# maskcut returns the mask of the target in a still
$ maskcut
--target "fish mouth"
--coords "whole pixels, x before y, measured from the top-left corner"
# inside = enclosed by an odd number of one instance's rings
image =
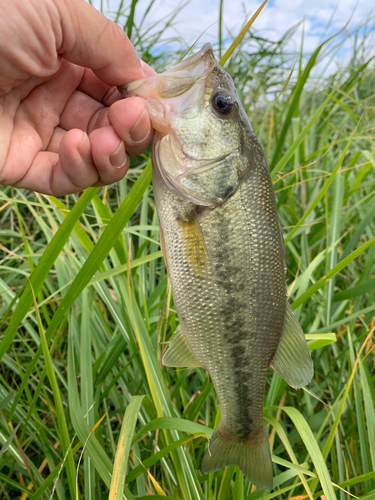
[[[205,78],[212,72],[216,62],[211,44],[207,42],[198,52],[185,59],[172,68],[168,67],[166,71],[160,74],[142,79],[119,86],[118,88],[122,97],[139,96],[146,98],[145,91],[150,95],[156,95],[163,99],[167,99],[179,96],[186,92],[198,81]]]

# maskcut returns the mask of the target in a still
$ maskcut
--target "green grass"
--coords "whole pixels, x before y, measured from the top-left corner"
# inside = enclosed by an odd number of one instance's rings
[[[370,19],[352,35],[348,64],[333,75],[325,70],[331,58],[342,49],[342,34],[317,48],[309,57],[290,52],[288,42],[293,30],[276,43],[249,31],[226,64],[264,149],[273,177],[279,213],[285,231],[289,295],[314,354],[315,376],[308,388],[295,391],[270,370],[264,416],[268,423],[274,468],[274,490],[268,494],[254,488],[234,466],[203,476],[200,467],[204,449],[221,415],[216,395],[206,371],[199,369],[170,369],[161,366],[161,356],[178,323],[164,262],[161,257],[148,154],[135,159],[127,177],[114,186],[57,199],[7,187],[0,189],[0,306],[1,310],[0,377],[0,497],[37,499],[114,498],[159,498],[207,500],[307,497],[346,500],[352,496],[375,500],[375,393],[374,348],[375,306],[375,73],[373,56],[374,30]],[[159,70],[188,49],[183,42],[172,52],[168,47],[177,40],[162,40],[165,25],[173,22],[174,13],[152,34],[127,19],[121,4],[114,16],[131,35],[144,59]],[[135,1],[129,11],[134,21]]]

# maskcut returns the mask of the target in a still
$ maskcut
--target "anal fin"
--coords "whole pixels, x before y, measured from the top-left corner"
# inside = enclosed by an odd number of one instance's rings
[[[182,332],[180,324],[176,329],[175,333],[168,348],[163,357],[162,361],[163,365],[171,367],[200,367],[201,364],[196,357]]]
[[[283,331],[276,353],[270,365],[290,386],[297,389],[308,384],[311,380],[313,376],[313,363],[308,345],[301,327],[288,301],[287,306]]]

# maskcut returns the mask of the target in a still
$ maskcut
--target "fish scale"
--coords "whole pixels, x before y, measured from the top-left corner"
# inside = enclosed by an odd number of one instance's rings
[[[284,320],[286,291],[283,267],[279,227],[275,209],[272,187],[255,176],[250,176],[233,197],[220,207],[202,210],[198,217],[208,256],[197,255],[196,239],[187,232],[180,232],[179,219],[174,216],[174,205],[181,202],[164,184],[157,171],[155,162],[153,175],[159,218],[168,252],[168,268],[174,295],[174,302],[183,326],[182,330],[197,358],[210,374],[221,404],[221,420],[227,431],[242,438],[257,434],[263,425],[262,408],[264,388],[264,374],[275,352],[281,333]],[[269,303],[273,298],[284,304],[284,308],[268,310],[258,307],[261,302]],[[269,206],[269,210],[258,210],[260,196]],[[235,377],[222,376],[223,361],[228,373],[235,373]],[[198,269],[194,264],[198,258],[204,262]],[[195,208],[186,203],[185,214]],[[264,258],[265,242],[269,258]],[[219,356],[210,356],[215,351]],[[257,290],[261,285],[262,293]],[[269,242],[275,242],[271,248]],[[200,253],[205,254],[202,247]]]
[[[211,46],[207,44],[200,51],[176,66],[159,75],[128,84],[121,90],[124,96],[138,95],[146,99],[155,132],[153,143],[153,185],[160,226],[161,244],[173,290],[174,302],[180,323],[163,358],[163,364],[167,366],[205,367],[211,377],[221,406],[221,420],[209,443],[202,464],[203,472],[212,472],[231,464],[238,465],[247,478],[259,487],[270,490],[272,486],[272,465],[267,433],[263,418],[263,403],[267,370],[270,366],[293,387],[298,388],[308,383],[314,374],[311,356],[301,328],[287,300],[283,239],[270,176],[262,150],[238,98],[231,77],[216,63]]]

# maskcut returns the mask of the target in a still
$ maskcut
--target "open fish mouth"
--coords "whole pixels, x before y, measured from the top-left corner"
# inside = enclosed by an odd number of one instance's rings
[[[241,157],[243,145],[239,136],[240,128],[237,117],[239,108],[233,82],[217,62],[210,44],[205,44],[199,51],[163,73],[124,85],[119,89],[124,97],[137,96],[144,98],[147,103],[153,128],[159,133],[154,136],[153,159],[164,180],[175,194],[190,202],[205,206],[214,206],[222,203],[235,192],[242,177],[240,155]]]
[[[139,96],[147,101],[148,107],[153,128],[165,135],[171,133],[175,128],[174,120],[179,119],[193,119],[200,114],[207,104],[207,100],[212,91],[212,87],[209,83],[218,67],[211,45],[206,43],[200,51],[184,60],[172,68],[168,68],[165,72],[120,86],[119,91],[123,97]]]
[[[138,95],[142,97],[146,97],[140,89],[142,86],[149,95],[157,95],[162,99],[168,99],[180,96],[185,93],[198,81],[207,77],[212,71],[215,64],[215,60],[211,44],[206,43],[199,51],[173,67],[168,67],[164,73],[125,84],[118,87],[122,97],[128,97]]]

